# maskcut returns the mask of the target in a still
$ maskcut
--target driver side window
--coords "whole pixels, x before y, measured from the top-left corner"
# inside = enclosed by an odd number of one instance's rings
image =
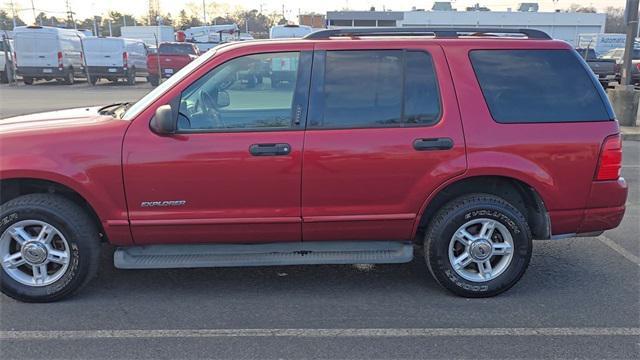
[[[285,53],[270,53],[249,55],[233,59],[215,68],[189,86],[181,95],[177,130],[187,132],[227,131],[287,129],[292,127],[292,110],[298,74],[300,52],[287,52]]]

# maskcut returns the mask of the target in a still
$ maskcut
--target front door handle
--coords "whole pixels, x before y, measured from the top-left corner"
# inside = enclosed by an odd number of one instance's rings
[[[431,138],[427,139],[416,139],[413,144],[414,149],[418,151],[443,150],[449,150],[453,148],[454,143],[451,138]]]
[[[274,144],[254,144],[250,146],[249,151],[253,156],[281,156],[288,155],[291,151],[291,146],[286,143],[278,143]]]

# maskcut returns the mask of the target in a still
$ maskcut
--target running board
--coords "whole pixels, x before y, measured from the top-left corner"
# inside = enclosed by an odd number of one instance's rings
[[[114,256],[114,264],[116,268],[127,269],[193,268],[208,267],[235,267],[324,264],[358,264],[403,263],[410,262],[413,258],[413,245],[409,242],[373,241],[351,241],[347,242],[306,242],[255,244],[242,245],[232,244],[172,245],[159,245],[124,247],[116,249]]]

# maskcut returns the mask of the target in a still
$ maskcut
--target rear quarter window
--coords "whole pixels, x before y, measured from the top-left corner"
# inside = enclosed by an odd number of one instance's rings
[[[576,53],[569,50],[475,50],[470,52],[470,59],[491,114],[495,121],[502,123],[536,123],[601,121],[612,120],[597,84]]]

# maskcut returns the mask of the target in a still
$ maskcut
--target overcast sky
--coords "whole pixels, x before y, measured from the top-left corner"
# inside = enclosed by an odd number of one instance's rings
[[[261,5],[265,12],[281,11],[284,4],[287,17],[293,19],[300,13],[313,11],[321,13],[333,10],[341,10],[347,8],[353,10],[367,10],[373,5],[379,10],[385,8],[398,11],[409,10],[414,6],[418,8],[430,9],[434,1],[400,0],[325,0],[321,1],[279,0],[219,0],[214,2],[227,4],[232,8],[236,6],[259,9]],[[139,16],[145,14],[147,10],[147,0],[69,0],[78,18],[85,18],[94,15],[101,15],[110,10],[114,10]],[[601,10],[609,6],[623,7],[626,2],[625,0],[539,0],[541,11],[553,11],[557,9],[565,9],[574,3],[586,6],[593,6]],[[536,0],[453,0],[454,8],[463,9],[478,2],[483,5],[497,11],[509,8],[517,8],[518,3]],[[45,10],[50,16],[65,17],[65,0],[33,0],[37,13]],[[159,0],[162,13],[169,12],[175,16],[187,3],[202,5],[202,0]],[[32,22],[31,0],[13,0],[21,18],[27,22]],[[0,0],[0,4],[8,11],[10,0]],[[215,1],[206,0],[207,4]]]

